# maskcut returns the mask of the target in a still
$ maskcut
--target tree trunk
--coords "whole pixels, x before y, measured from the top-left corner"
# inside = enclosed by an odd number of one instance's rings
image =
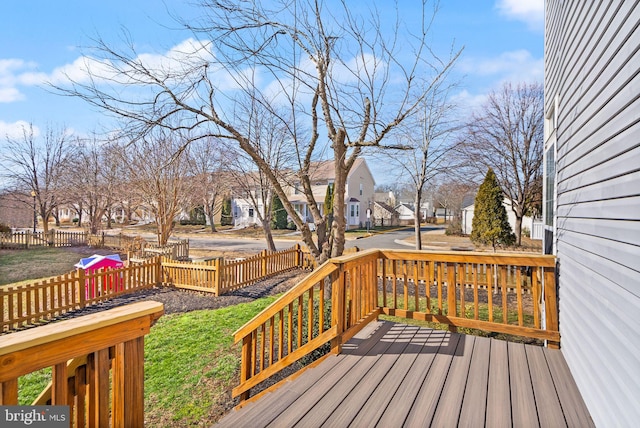
[[[346,148],[344,145],[345,133],[341,129],[336,137],[339,141],[333,143],[334,153],[335,175],[333,209],[332,238],[331,258],[341,256],[344,250],[346,225],[345,208],[345,199],[347,171],[344,161],[346,154]]]
[[[515,228],[514,232],[516,236],[516,246],[521,246],[521,239],[522,219],[523,215],[518,215],[518,213],[516,213],[515,220]]]
[[[55,223],[56,227],[60,227],[60,220],[58,208],[57,208],[52,211],[52,214],[55,220]]]
[[[268,249],[268,250],[272,251],[276,251],[276,247],[274,242],[270,222],[271,224],[271,220],[270,218],[266,218],[262,220],[263,229]]]
[[[215,215],[210,211],[208,215],[209,222],[210,224],[210,228],[212,233],[217,233],[217,230],[215,226],[215,221],[214,219]]]
[[[415,250],[422,250],[421,228],[420,219],[421,194],[421,188],[415,193],[414,204],[415,202],[414,210],[414,222],[415,244]]]

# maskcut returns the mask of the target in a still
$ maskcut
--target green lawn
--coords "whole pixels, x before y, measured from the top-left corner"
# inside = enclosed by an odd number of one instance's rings
[[[94,254],[95,249],[85,246],[81,252],[77,252],[62,248],[47,248],[45,247],[26,250],[0,250],[0,285],[11,284],[21,282],[31,282],[35,280],[64,274],[74,270],[74,264],[78,263],[81,258]]]

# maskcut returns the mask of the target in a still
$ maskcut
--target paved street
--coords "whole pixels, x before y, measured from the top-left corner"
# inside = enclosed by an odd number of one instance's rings
[[[203,236],[196,234],[191,234],[187,236],[189,240],[191,249],[213,249],[221,251],[235,251],[242,252],[257,253],[267,248],[266,244],[264,239],[252,238],[225,237],[223,232],[214,238],[209,235]],[[408,227],[397,230],[373,235],[369,237],[347,240],[346,244],[346,248],[351,248],[356,246],[361,249],[383,248],[388,249],[412,249],[412,245],[403,244],[402,240],[412,236],[414,232],[412,227]],[[275,242],[277,250],[287,249],[301,241],[298,239],[276,239]],[[151,242],[155,239],[155,235],[151,233],[145,233],[140,235]],[[421,229],[423,233],[432,230],[440,229],[439,227],[429,226],[423,226]]]
[[[406,228],[374,235],[370,237],[347,241],[346,247],[349,248],[356,246],[361,249],[370,249],[374,248],[385,249],[412,249],[414,245],[407,245],[407,243],[402,243],[403,240],[414,235],[414,231],[413,227],[406,227]],[[424,226],[420,228],[423,233],[428,231],[441,229],[440,227],[430,226]]]

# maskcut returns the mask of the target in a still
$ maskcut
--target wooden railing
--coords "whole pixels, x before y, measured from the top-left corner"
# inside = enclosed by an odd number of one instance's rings
[[[163,282],[181,288],[210,292],[218,296],[247,286],[274,275],[294,269],[302,267],[305,260],[301,246],[297,244],[291,248],[273,252],[265,250],[255,256],[229,261],[219,258],[201,262],[176,262],[166,259],[162,261]]]
[[[323,348],[339,354],[343,344],[368,323],[383,314],[447,324],[453,329],[465,327],[548,340],[551,347],[559,346],[558,318],[555,273],[555,260],[554,256],[445,252],[371,250],[351,255],[330,259],[235,333],[235,342],[242,342],[242,359],[239,385],[233,391],[233,395],[248,399],[250,389],[297,361]]]
[[[17,330],[51,320],[67,312],[80,309],[125,294],[155,286],[160,283],[159,276],[160,260],[156,258],[142,263],[129,265],[125,268],[101,270],[90,273],[83,270],[79,270],[57,277],[31,284],[0,286],[0,333]]]
[[[18,405],[18,377],[48,367],[52,368],[51,383],[48,394],[43,395],[36,403],[69,406],[71,415],[70,427],[144,427],[144,336],[149,333],[150,328],[163,313],[163,305],[157,302],[145,301],[8,335],[3,338],[0,345],[0,405]]]
[[[383,313],[408,318],[448,324],[453,328],[459,327],[474,328],[492,332],[510,334],[550,341],[553,347],[559,342],[555,281],[555,256],[449,252],[435,253],[384,250],[379,261],[378,276],[384,279],[386,292],[381,295],[380,307]],[[542,314],[544,297],[546,308],[544,320]]]
[[[88,241],[88,235],[84,232],[71,232],[56,230],[50,230],[48,233],[27,231],[6,233],[0,233],[0,248],[25,249],[36,247],[68,247],[73,246],[86,245]]]

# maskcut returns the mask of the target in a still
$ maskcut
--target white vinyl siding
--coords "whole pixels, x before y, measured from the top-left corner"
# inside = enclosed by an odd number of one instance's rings
[[[573,2],[548,0],[546,4],[545,62],[545,111],[552,111],[557,94],[555,229],[555,249],[559,263],[559,293],[560,327],[562,351],[597,426],[635,426],[640,419],[640,319],[640,44],[640,6],[634,1]]]

